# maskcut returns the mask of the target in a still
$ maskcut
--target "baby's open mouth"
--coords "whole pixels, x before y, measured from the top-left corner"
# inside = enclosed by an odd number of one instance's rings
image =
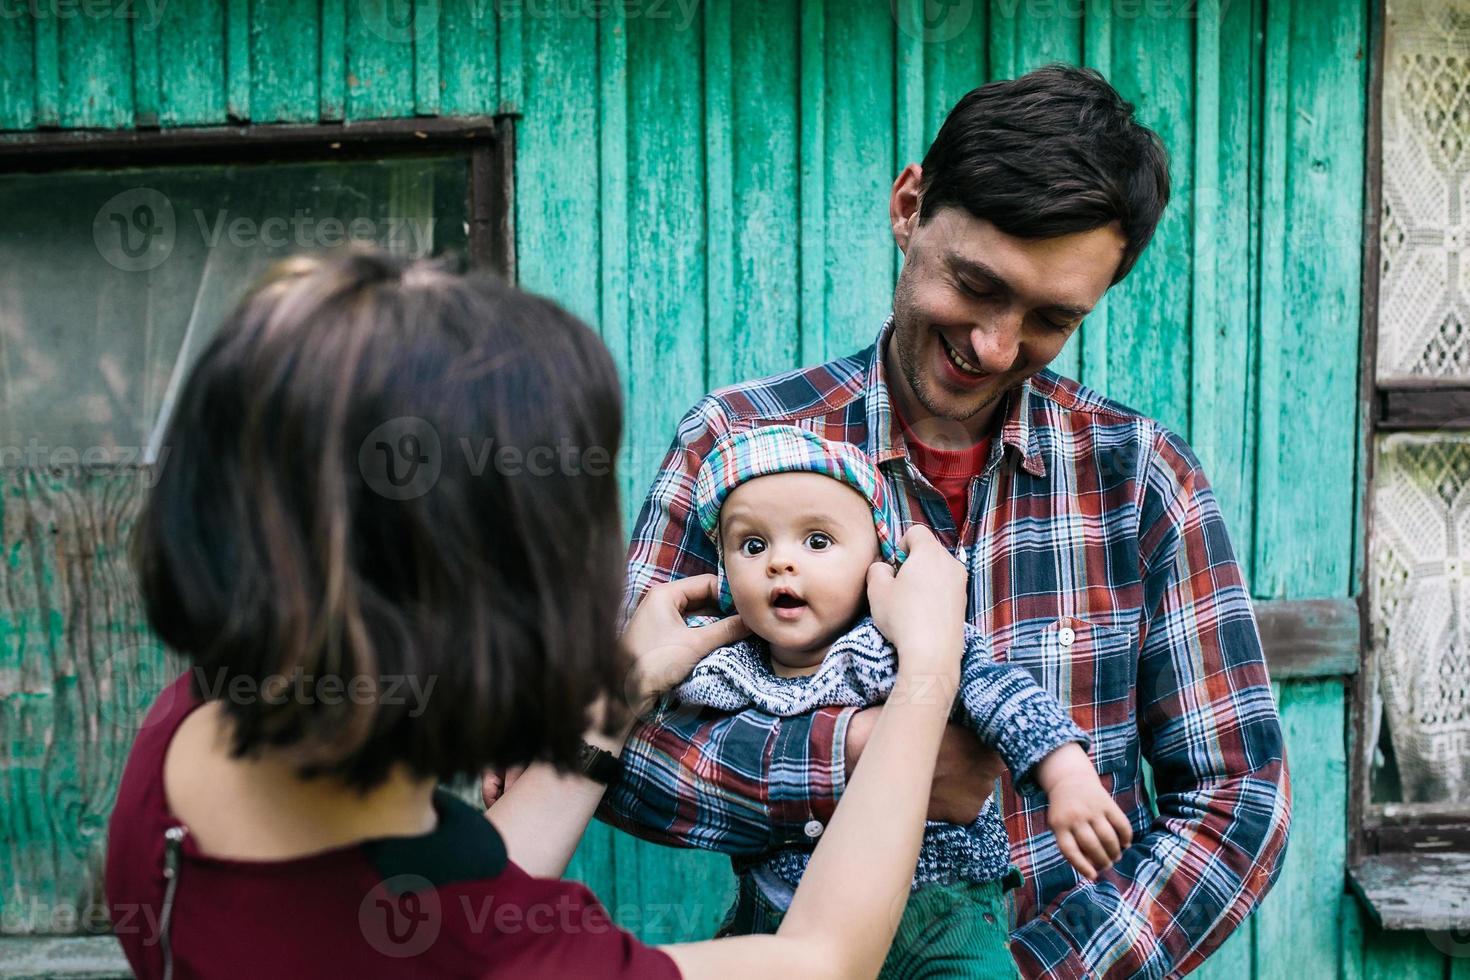
[[[776,596],[772,601],[772,605],[777,608],[781,608],[794,609],[803,607],[807,605],[805,601],[794,595],[787,593],[783,593]]]

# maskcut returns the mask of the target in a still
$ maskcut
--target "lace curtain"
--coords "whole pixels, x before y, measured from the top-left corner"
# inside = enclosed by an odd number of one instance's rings
[[[1370,716],[1385,725],[1398,777],[1397,798],[1405,802],[1470,802],[1470,445],[1470,433],[1399,433],[1378,438],[1375,451],[1370,549],[1370,640],[1378,667]],[[1383,156],[1380,289],[1376,376],[1379,384],[1470,384],[1470,257],[1464,253],[1470,225],[1470,0],[1390,0],[1387,6],[1383,104]],[[1375,730],[1369,744],[1381,744]]]

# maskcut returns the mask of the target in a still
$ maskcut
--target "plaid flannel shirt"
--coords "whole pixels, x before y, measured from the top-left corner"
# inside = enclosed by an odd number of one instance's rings
[[[957,529],[943,498],[910,463],[890,401],[882,358],[891,318],[873,346],[850,357],[713,392],[686,414],[636,524],[630,549],[627,610],[657,582],[715,571],[715,552],[692,510],[695,476],[708,450],[725,433],[762,424],[792,424],[861,446],[876,460],[887,481],[897,537],[915,522],[923,522],[969,567],[969,621],[990,638],[996,659],[1025,665],[1089,735],[1091,760],[1134,829],[1134,845],[1094,883],[1081,880],[1066,862],[1046,824],[1044,796],[1017,793],[1008,774],[1002,781],[1002,802],[1013,859],[1026,878],[1017,896],[1012,952],[1026,977],[1173,977],[1195,968],[1251,911],[1279,875],[1291,813],[1283,740],[1250,602],[1213,493],[1188,445],[1158,424],[1046,370],[1010,393],[988,463],[971,483],[968,520]],[[624,751],[624,773],[604,798],[603,819],[650,840],[747,856],[805,840],[804,824],[829,819],[844,786],[844,732],[853,707],[781,720],[753,709],[733,715],[683,710],[636,725]],[[1149,800],[1139,760],[1152,768],[1155,797]]]

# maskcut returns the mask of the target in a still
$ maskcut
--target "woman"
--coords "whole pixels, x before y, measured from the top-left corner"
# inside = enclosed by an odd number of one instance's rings
[[[584,741],[615,752],[636,713],[708,651],[741,635],[738,619],[690,629],[683,616],[714,597],[712,576],[653,589],[618,642],[614,627],[622,569],[614,458],[622,419],[616,374],[606,350],[588,329],[556,306],[490,280],[360,252],[332,260],[295,260],[247,295],[192,370],[166,438],[167,462],[139,520],[134,555],[150,622],[192,667],[159,698],[134,744],[110,826],[107,885],[117,935],[139,976],[718,977],[740,970],[772,978],[875,975],[892,938],[914,868],[937,748],[958,680],[964,572],[926,532],[911,534],[901,573],[876,564],[868,577],[874,615],[900,652],[900,677],[779,933],[651,949],[615,927],[585,887],[558,879],[596,807],[602,786],[576,772]],[[492,822],[435,786],[455,777],[529,762],[528,770],[493,808]]]

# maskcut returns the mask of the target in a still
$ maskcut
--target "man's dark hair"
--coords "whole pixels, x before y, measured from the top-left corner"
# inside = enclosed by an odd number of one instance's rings
[[[1158,135],[1135,120],[1133,108],[1097,71],[1055,63],[1017,78],[984,84],[963,96],[950,112],[922,162],[920,221],[925,222],[944,207],[956,206],[1014,236],[1033,240],[1094,229],[1118,221],[1126,243],[1113,283],[1125,277],[1152,236],[1169,197],[1168,157]]]
[[[294,259],[257,286],[227,319],[191,372],[167,431],[162,468],[136,528],[133,557],[150,623],[165,641],[192,659],[196,695],[218,697],[233,728],[232,753],[242,757],[268,746],[283,749],[304,776],[331,775],[365,791],[401,762],[415,775],[442,779],[539,759],[572,766],[594,702],[608,694],[608,726],[618,721],[627,660],[615,636],[624,561],[615,467],[621,423],[621,394],[611,356],[593,332],[562,308],[482,275],[462,276],[439,264],[359,251],[331,259]],[[309,686],[330,677],[335,688]]]

